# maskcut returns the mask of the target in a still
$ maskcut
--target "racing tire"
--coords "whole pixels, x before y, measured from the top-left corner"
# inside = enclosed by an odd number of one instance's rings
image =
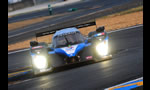
[[[97,54],[95,55],[93,55],[94,61],[96,62],[103,61],[107,60],[112,59],[112,55],[110,54],[109,54],[105,56],[100,56]]]
[[[54,68],[53,67],[49,67],[50,70],[45,72],[40,73],[39,70],[38,70],[35,68],[32,69],[32,76],[34,77],[44,74],[51,72],[53,72]]]

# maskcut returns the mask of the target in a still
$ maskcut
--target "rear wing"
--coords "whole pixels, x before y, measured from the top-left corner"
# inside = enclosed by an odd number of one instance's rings
[[[73,27],[75,27],[79,29],[80,28],[88,27],[91,26],[96,25],[96,22],[94,21],[92,22],[84,23],[82,24],[74,25],[66,27],[56,29],[42,32],[36,33],[36,37],[39,37],[48,35],[53,34],[57,31],[63,29]]]

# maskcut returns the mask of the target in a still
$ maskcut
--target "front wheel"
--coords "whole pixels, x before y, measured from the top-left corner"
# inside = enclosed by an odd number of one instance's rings
[[[112,59],[112,55],[110,54],[103,56],[101,56],[97,54],[93,55],[93,57],[95,62],[107,60]]]
[[[109,53],[106,55],[102,55],[98,54],[96,50],[92,50],[93,54],[92,52],[92,56],[95,62],[100,61],[111,59],[112,59],[112,55]]]
[[[53,72],[54,68],[52,66],[46,69],[40,70],[35,68],[31,69],[33,70],[32,74],[33,76],[37,76],[43,74],[50,72]]]

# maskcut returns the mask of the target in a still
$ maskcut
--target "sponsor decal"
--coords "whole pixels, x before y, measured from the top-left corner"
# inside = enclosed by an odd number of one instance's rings
[[[63,50],[68,54],[73,54],[75,51],[78,45],[73,45],[73,46],[62,48],[62,50]]]
[[[86,59],[88,60],[90,60],[94,57],[90,56],[87,56]]]
[[[71,47],[66,48],[65,51],[73,50],[75,48],[71,46]]]
[[[101,33],[99,33],[94,36],[98,37],[97,36],[105,35],[105,33],[103,32]]]
[[[37,47],[33,47],[32,49],[43,48],[43,46],[35,46]]]

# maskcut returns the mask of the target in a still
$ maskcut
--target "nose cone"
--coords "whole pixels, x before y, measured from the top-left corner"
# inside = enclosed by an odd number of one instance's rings
[[[62,49],[66,54],[68,57],[72,57],[76,55],[76,50],[78,46],[79,45],[73,45],[71,46],[62,48]]]
[[[56,50],[55,52],[59,54],[62,54],[67,56],[70,57],[77,56],[75,55],[79,53],[78,52],[82,50],[85,46],[85,44],[83,43],[80,44],[72,45],[73,46],[61,48]]]

